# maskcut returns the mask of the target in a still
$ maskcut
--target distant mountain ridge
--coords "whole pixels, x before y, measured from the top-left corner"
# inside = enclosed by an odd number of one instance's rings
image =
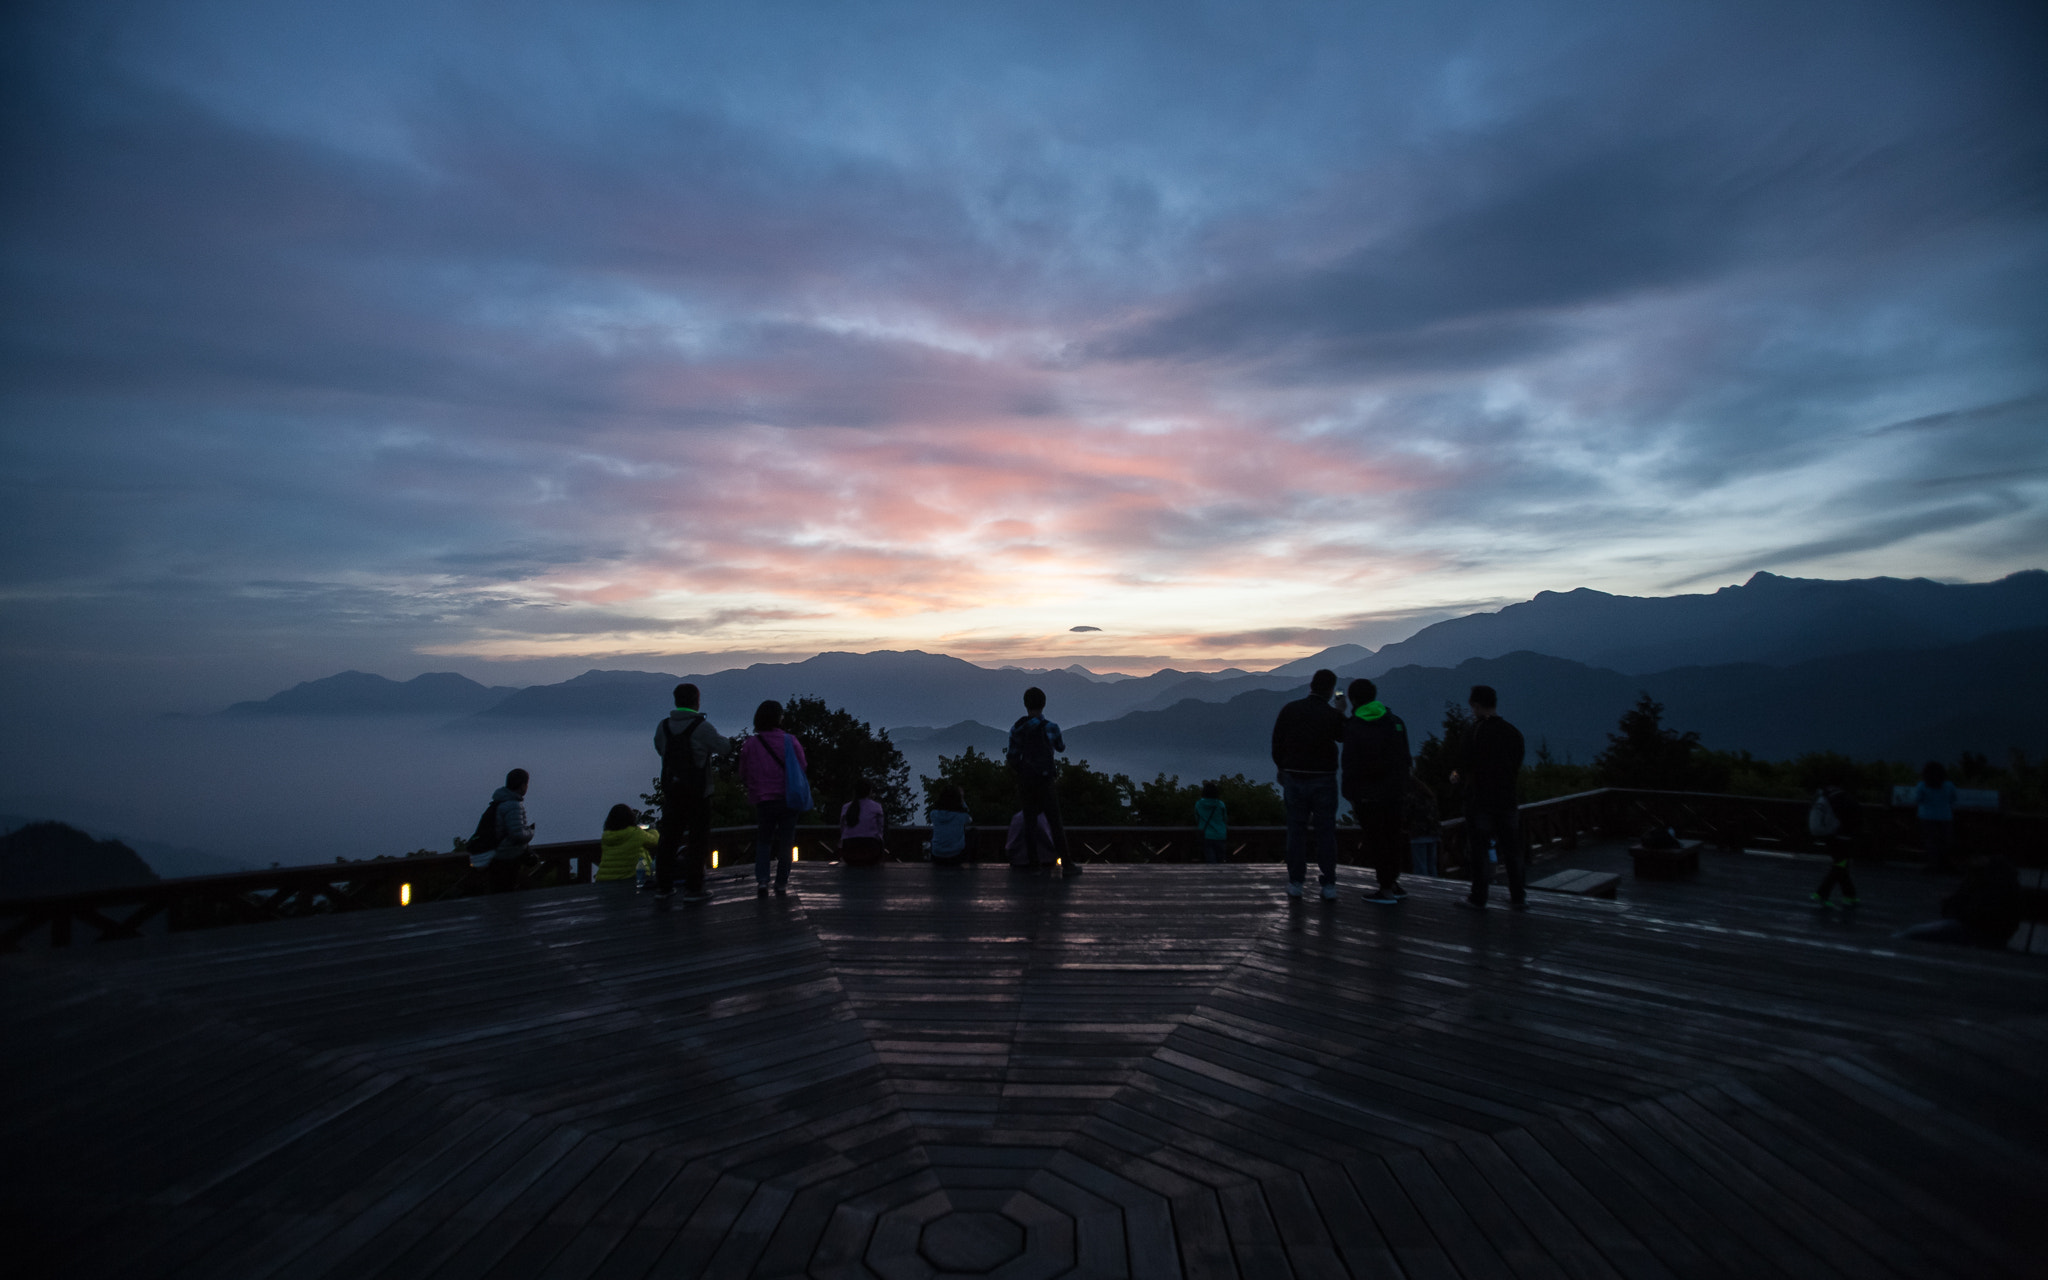
[[[1626,597],[1588,590],[1541,593],[1530,601],[1434,624],[1378,651],[1348,643],[1257,673],[1162,670],[1146,676],[1110,679],[1078,667],[1057,670],[991,669],[951,656],[920,651],[828,652],[799,662],[762,664],[682,677],[669,673],[594,669],[565,682],[521,688],[488,687],[449,672],[424,675],[402,683],[354,671],[296,686],[264,701],[234,704],[228,715],[447,714],[477,726],[571,722],[621,725],[657,719],[670,704],[670,689],[684,677],[700,685],[706,710],[723,729],[744,727],[760,701],[815,694],[876,725],[1008,725],[1020,711],[1019,694],[1026,683],[1046,689],[1053,718],[1068,726],[1111,720],[1132,711],[1170,709],[1187,699],[1219,704],[1251,691],[1293,688],[1324,665],[1344,676],[1380,676],[1406,666],[1452,669],[1467,661],[1531,652],[1625,675],[1745,662],[1781,667],[1854,652],[1952,645],[2015,628],[2048,627],[2048,571],[2026,570],[1989,583],[1951,585],[1920,579],[1809,580],[1758,573],[1742,585],[1681,597]]]
[[[1582,588],[1566,593],[1543,592],[1527,602],[1434,624],[1354,665],[1367,676],[1405,665],[1440,666],[1526,650],[1625,672],[1663,671],[1682,666],[1749,662],[1783,666],[1828,656],[1873,650],[1928,648],[2021,628],[2048,627],[2048,572],[2034,568],[1983,584],[1943,584],[1924,579],[1815,580],[1756,573],[1746,583],[1705,594],[1653,597],[1617,596]]]
[[[510,687],[488,687],[455,673],[426,673],[400,683],[375,674],[351,670],[323,679],[304,682],[261,701],[236,702],[222,713],[231,716],[270,715],[323,715],[475,713],[518,691]]]
[[[1207,676],[1168,669],[1143,677],[1106,682],[1068,670],[991,670],[952,656],[913,651],[830,652],[796,663],[766,663],[686,678],[699,686],[703,707],[721,729],[743,728],[760,702],[809,695],[821,697],[876,725],[953,723],[965,719],[1006,726],[1022,712],[1020,694],[1028,684],[1043,688],[1063,722],[1107,718],[1150,700],[1157,693],[1182,686],[1203,687]],[[478,724],[547,719],[653,723],[670,705],[672,687],[686,677],[663,673],[594,670],[559,684],[529,687],[503,698],[473,717]]]
[[[2040,755],[2048,736],[2048,627],[1983,636],[1961,644],[1922,649],[1878,649],[1776,667],[1755,663],[1684,667],[1648,674],[1630,674],[1530,652],[1466,660],[1454,667],[1403,666],[1376,677],[1380,698],[1405,719],[1414,746],[1439,729],[1446,704],[1462,704],[1472,684],[1491,684],[1501,695],[1501,714],[1525,734],[1531,754],[1545,742],[1558,759],[1588,763],[1604,746],[1619,717],[1645,691],[1666,705],[1666,727],[1699,731],[1706,746],[1777,760],[1828,749],[1864,759],[1952,759],[1964,749],[2000,755],[2014,746]],[[1246,690],[1221,705],[1193,700],[1068,730],[1072,754],[1125,760],[1138,768],[1183,774],[1270,769],[1269,736],[1280,705],[1307,692],[1305,681],[1291,688]]]

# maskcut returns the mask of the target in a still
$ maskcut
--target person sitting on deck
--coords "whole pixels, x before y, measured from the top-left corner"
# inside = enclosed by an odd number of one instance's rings
[[[1941,908],[1943,919],[1907,927],[1893,935],[1897,938],[1973,945],[1989,949],[2003,949],[2021,923],[2024,914],[2018,872],[2010,861],[1998,856],[1975,856],[1964,861],[1962,887],[1943,901]]]
[[[871,798],[872,786],[866,778],[856,780],[854,798],[841,807],[839,852],[842,860],[847,866],[870,866],[879,864],[885,855],[884,831],[887,822],[883,804]]]
[[[488,848],[478,848],[471,853],[470,868],[486,871],[491,893],[507,892],[516,888],[519,861],[528,851],[537,826],[528,821],[524,803],[530,780],[527,770],[516,768],[507,773],[504,786],[497,789],[491,798],[495,840]]]
[[[613,805],[605,818],[601,840],[601,858],[595,879],[599,883],[633,880],[644,858],[650,860],[661,839],[657,833],[641,825],[637,813],[625,803]]]
[[[936,805],[927,811],[932,830],[931,858],[934,865],[957,866],[964,861],[968,833],[973,823],[962,790],[957,784],[948,783],[938,793]]]
[[[1208,781],[1202,784],[1200,797],[1194,807],[1198,835],[1202,842],[1205,862],[1214,864],[1226,861],[1228,848],[1228,812],[1226,802],[1221,799],[1218,782]]]
[[[1027,865],[1018,859],[1028,857],[1027,840],[1026,813],[1021,810],[1013,814],[1009,824],[1005,847],[1011,859],[1013,867]],[[1035,832],[1041,844],[1049,847],[1053,839],[1051,829],[1043,812],[1035,815]]]

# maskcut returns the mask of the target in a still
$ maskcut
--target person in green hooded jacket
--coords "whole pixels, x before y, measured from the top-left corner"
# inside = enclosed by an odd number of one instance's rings
[[[1341,790],[1352,809],[1362,835],[1365,860],[1375,868],[1377,889],[1365,895],[1367,901],[1381,905],[1398,905],[1407,895],[1398,882],[1406,852],[1403,820],[1407,779],[1412,770],[1412,756],[1404,722],[1377,699],[1377,688],[1371,680],[1355,679],[1348,688],[1342,745]]]

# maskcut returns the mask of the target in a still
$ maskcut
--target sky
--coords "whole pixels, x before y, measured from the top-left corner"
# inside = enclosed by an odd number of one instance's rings
[[[998,665],[1269,666],[1343,641],[1380,645],[1439,618],[1577,586],[1644,595],[1715,589],[1756,572],[1981,580],[2048,563],[2048,26],[2039,4],[1257,3],[262,3],[14,3],[0,70],[0,667],[0,698],[26,708],[97,695],[139,708],[203,710],[346,668],[529,684],[598,666],[690,671],[840,649],[927,648]]]

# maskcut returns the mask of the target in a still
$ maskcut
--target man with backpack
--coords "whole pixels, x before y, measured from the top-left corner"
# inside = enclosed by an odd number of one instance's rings
[[[672,892],[674,863],[679,846],[683,853],[684,902],[691,905],[705,901],[704,872],[710,840],[710,794],[713,786],[712,761],[731,752],[731,741],[717,732],[698,708],[701,693],[694,683],[681,683],[673,690],[675,709],[657,725],[653,741],[662,761],[661,775],[662,813],[655,862],[655,903],[666,904]]]
[[[1361,833],[1365,858],[1375,869],[1378,887],[1365,900],[1378,905],[1396,905],[1408,895],[1399,885],[1399,874],[1407,852],[1403,820],[1407,778],[1412,770],[1412,756],[1404,722],[1377,699],[1377,688],[1371,680],[1357,679],[1347,689],[1348,712],[1344,724],[1341,778],[1342,795],[1350,804]]]
[[[1058,863],[1069,878],[1080,873],[1067,854],[1067,843],[1056,794],[1058,766],[1054,753],[1064,753],[1066,748],[1058,726],[1044,717],[1046,694],[1034,685],[1022,694],[1026,713],[1012,725],[1004,759],[1018,779],[1023,839],[1012,851],[1012,869],[1029,870]],[[1051,847],[1040,852],[1041,843],[1049,837]]]
[[[519,860],[527,853],[536,828],[527,818],[524,802],[529,783],[529,773],[516,767],[506,774],[505,785],[495,791],[466,847],[472,869],[485,871],[492,894],[516,890]]]

